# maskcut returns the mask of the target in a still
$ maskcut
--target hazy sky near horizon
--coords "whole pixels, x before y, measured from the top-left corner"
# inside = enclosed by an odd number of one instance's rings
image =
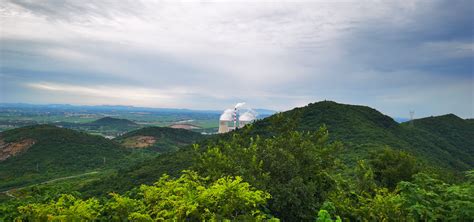
[[[344,103],[368,105],[394,117],[409,117],[409,110],[415,110],[417,117],[452,113],[467,118],[473,118],[474,102],[473,62],[474,58],[474,1],[464,1],[271,1],[168,2],[158,1],[14,1],[4,0],[0,6],[0,102],[50,103],[126,105],[202,109],[224,109],[244,100],[251,107],[284,110],[325,99]]]

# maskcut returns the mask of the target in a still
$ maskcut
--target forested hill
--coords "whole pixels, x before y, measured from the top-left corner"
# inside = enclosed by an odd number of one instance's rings
[[[471,169],[474,165],[474,160],[472,136],[474,132],[466,121],[454,115],[450,115],[418,120],[412,126],[408,123],[400,124],[396,122],[391,118],[370,107],[364,106],[342,104],[330,101],[322,101],[275,115],[255,123],[252,130],[252,134],[262,135],[276,133],[271,130],[275,125],[291,123],[297,129],[307,131],[314,131],[323,125],[327,126],[332,140],[338,140],[343,142],[347,149],[346,157],[353,160],[362,158],[370,151],[380,149],[386,146],[407,151],[414,154],[422,159],[428,160],[432,165],[439,165],[460,171]],[[437,129],[438,125],[443,127]]]
[[[417,119],[412,122],[414,123],[402,123],[406,127],[412,126],[411,127],[421,131],[424,131],[428,132],[430,136],[434,137],[438,146],[444,146],[450,153],[452,155],[456,156],[461,159],[472,168],[474,164],[474,123],[459,117],[453,114],[448,114],[446,115]]]
[[[469,138],[474,138],[474,122],[471,120],[466,120],[459,117],[453,114],[441,115],[443,116],[430,117],[419,119],[414,120],[412,124],[416,128],[425,130],[437,135],[437,136],[445,138],[450,142],[454,144],[459,147],[471,148],[467,150],[474,153],[474,139],[466,139]],[[411,123],[404,123],[404,125],[408,125]]]
[[[139,126],[138,124],[130,120],[125,119],[121,119],[110,117],[105,117],[94,121],[90,123],[87,124],[90,125],[109,126],[120,127],[135,127]]]
[[[1,145],[1,153],[4,158],[0,162],[0,190],[10,187],[15,187],[43,181],[47,179],[71,175],[101,168],[101,169],[114,167],[124,162],[126,157],[130,152],[129,150],[122,148],[117,144],[105,138],[49,125],[36,125],[11,130],[0,133]]]
[[[281,124],[285,124],[285,121],[291,121],[291,124],[295,124],[295,128],[305,131],[314,131],[323,125],[326,125],[334,140],[342,140],[348,142],[364,142],[376,140],[377,142],[381,138],[387,139],[387,130],[394,129],[400,125],[388,116],[384,115],[376,110],[366,106],[362,106],[341,104],[330,101],[321,101],[323,102],[312,103],[304,107],[296,108],[286,112],[280,113],[280,119],[283,119],[283,122],[277,122],[278,114],[254,123],[254,129],[257,134],[262,135],[270,133],[274,133],[270,129],[276,125]]]
[[[126,147],[131,148],[145,148],[156,151],[162,153],[172,151],[176,151],[180,147],[194,143],[205,137],[202,134],[188,130],[184,129],[178,129],[166,127],[147,127],[141,129],[130,132],[123,135],[114,139],[117,142]]]

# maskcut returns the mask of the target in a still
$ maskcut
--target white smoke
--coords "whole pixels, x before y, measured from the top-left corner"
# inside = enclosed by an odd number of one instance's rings
[[[221,114],[220,119],[220,121],[232,121],[233,119],[233,110],[231,109],[227,109]]]
[[[248,111],[240,115],[239,120],[240,121],[250,122],[256,119],[257,114],[252,110],[248,110]]]
[[[220,121],[233,121],[234,115],[234,109],[235,109],[238,109],[243,107],[246,103],[244,102],[240,102],[235,105],[233,109],[227,109],[222,113],[220,117]],[[240,115],[239,120],[240,121],[252,121],[256,119],[256,112],[251,109],[246,109],[248,110],[244,113]]]
[[[234,108],[236,109],[241,107],[245,105],[245,102],[239,102],[241,103],[237,103]]]

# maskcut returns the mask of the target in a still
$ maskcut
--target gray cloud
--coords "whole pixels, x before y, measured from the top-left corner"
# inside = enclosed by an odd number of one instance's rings
[[[364,1],[350,2],[257,2],[231,1],[223,3],[201,2],[123,1],[73,1],[8,1],[0,7],[1,24],[1,63],[2,94],[0,100],[6,102],[61,102],[95,104],[110,103],[149,106],[199,108],[224,108],[238,100],[246,101],[256,107],[265,107],[282,110],[323,99],[331,99],[343,102],[369,105],[393,116],[408,116],[408,110],[415,109],[420,116],[452,112],[465,117],[473,117],[473,6],[471,1],[417,1],[383,2]],[[109,96],[101,91],[107,91],[120,97]]]

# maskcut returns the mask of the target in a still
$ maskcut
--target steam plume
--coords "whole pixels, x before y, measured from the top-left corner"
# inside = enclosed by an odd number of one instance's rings
[[[233,110],[231,109],[227,109],[221,114],[220,119],[222,121],[232,121],[233,119]]]
[[[241,107],[246,104],[244,103],[246,102],[239,102],[241,103],[237,103],[234,108],[236,109]]]

